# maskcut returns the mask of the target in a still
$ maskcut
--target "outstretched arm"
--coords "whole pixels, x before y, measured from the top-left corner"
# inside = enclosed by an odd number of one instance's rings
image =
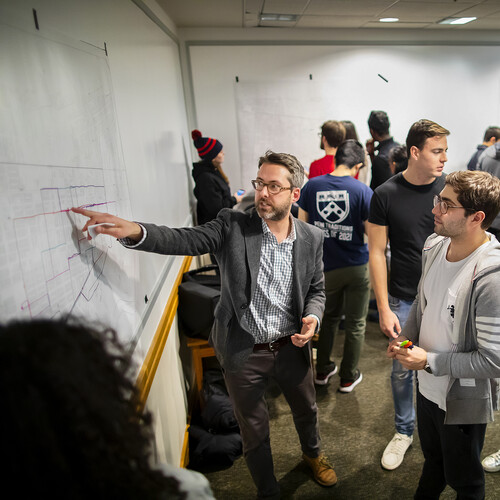
[[[140,225],[134,222],[123,219],[107,213],[103,213],[75,207],[71,209],[74,213],[82,215],[89,218],[82,229],[83,232],[88,231],[88,227],[98,224],[106,224],[95,227],[94,230],[97,234],[104,234],[112,236],[118,239],[125,238],[129,238],[135,241],[140,241],[143,235],[142,229]],[[88,240],[92,239],[89,233]]]
[[[73,212],[89,218],[82,230],[86,231],[94,224],[106,224],[97,226],[93,229],[99,234],[106,234],[125,241],[120,241],[128,247],[143,251],[168,255],[201,255],[207,253],[216,253],[222,245],[232,211],[224,208],[217,218],[201,226],[193,227],[172,228],[165,226],[158,226],[154,224],[131,222],[112,215],[74,207]]]

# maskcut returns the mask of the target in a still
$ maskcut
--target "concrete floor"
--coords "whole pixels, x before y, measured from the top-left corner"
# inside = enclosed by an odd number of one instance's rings
[[[276,385],[270,388],[268,401],[271,418],[271,441],[275,466],[275,473],[280,483],[283,499],[404,500],[413,498],[423,462],[417,432],[401,467],[394,471],[385,471],[380,464],[382,452],[394,433],[392,396],[389,382],[391,363],[384,355],[387,342],[376,323],[368,322],[364,349],[360,365],[364,380],[349,394],[338,393],[339,377],[334,375],[327,386],[317,387],[317,398],[323,449],[334,464],[339,480],[335,487],[325,489],[313,481],[309,469],[301,462],[301,451],[288,406]],[[243,459],[241,456],[229,469],[206,473],[216,498],[220,500],[243,500],[256,498],[256,491]],[[497,421],[488,426],[483,454],[484,457],[500,448],[500,414]],[[495,474],[486,473],[486,500],[500,499],[500,472]],[[343,332],[339,333],[335,346],[336,359],[340,362],[343,345]],[[448,487],[440,497],[444,500],[456,498],[455,492]]]

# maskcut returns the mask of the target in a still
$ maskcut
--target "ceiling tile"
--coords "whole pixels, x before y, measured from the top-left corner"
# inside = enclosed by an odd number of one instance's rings
[[[413,2],[397,3],[383,12],[383,17],[396,17],[403,21],[427,21],[438,20],[447,17],[455,17],[457,13],[462,9],[455,4],[433,3],[420,2],[412,1]]]
[[[495,4],[483,5],[479,5],[460,11],[459,16],[462,17],[478,17],[478,18],[492,15],[493,14],[500,14],[500,2]]]
[[[372,20],[372,17],[362,16],[307,16],[302,16],[297,25],[297,27],[304,28],[357,28]]]
[[[301,14],[307,6],[308,0],[264,0],[262,12],[265,13],[294,14]]]
[[[355,14],[374,17],[394,3],[394,0],[311,0],[305,13],[307,15],[322,15],[320,16],[337,15],[351,16]]]
[[[479,4],[484,2],[484,0],[397,0],[401,3],[415,3],[417,2],[423,4],[429,3],[436,4],[452,4],[459,5],[462,9],[464,4],[471,4],[469,5]],[[497,0],[491,0],[494,1],[499,1]]]
[[[184,0],[180,1],[164,0],[157,0],[158,5],[172,18],[177,27],[242,27],[242,2],[231,0],[214,0],[210,1],[200,0]]]

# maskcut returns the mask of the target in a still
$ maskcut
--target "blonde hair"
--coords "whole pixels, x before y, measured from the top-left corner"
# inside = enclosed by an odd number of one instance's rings
[[[219,165],[218,164],[215,168],[217,169],[223,178],[225,182],[229,185],[229,180],[227,176],[224,172],[221,166]]]

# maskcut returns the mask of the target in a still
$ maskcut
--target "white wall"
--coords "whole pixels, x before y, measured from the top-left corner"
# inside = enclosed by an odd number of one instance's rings
[[[284,128],[281,132],[280,145],[289,134],[288,152],[298,151],[300,160],[306,165],[322,155],[317,145],[319,127],[325,119],[349,119],[354,121],[362,142],[370,136],[366,122],[371,109],[382,109],[388,112],[392,125],[391,132],[398,141],[404,142],[409,126],[419,118],[429,118],[450,129],[448,171],[464,168],[488,125],[500,125],[500,52],[496,46],[409,45],[344,45],[316,45],[318,41],[279,42],[286,45],[262,44],[254,45],[248,40],[231,46],[231,41],[196,40],[195,44],[191,44],[188,30],[183,36],[189,49],[196,117],[202,131],[218,138],[224,143],[228,173],[234,187],[248,187],[248,176],[242,175],[239,155],[242,145],[238,136],[237,108],[235,103],[236,75],[240,82],[251,82],[265,86],[273,83],[276,97],[280,96],[280,85],[284,89],[299,82],[307,82],[311,73],[314,83],[331,92],[324,100],[323,113],[318,112],[317,128],[304,134],[301,140],[309,149],[304,153],[302,148],[297,148],[297,138]],[[269,128],[269,116],[262,120],[262,127]],[[241,133],[253,133],[240,123]],[[274,131],[269,140],[270,147],[276,137]],[[289,99],[291,115],[293,113],[293,100]],[[379,73],[390,81],[386,82],[379,77]]]

